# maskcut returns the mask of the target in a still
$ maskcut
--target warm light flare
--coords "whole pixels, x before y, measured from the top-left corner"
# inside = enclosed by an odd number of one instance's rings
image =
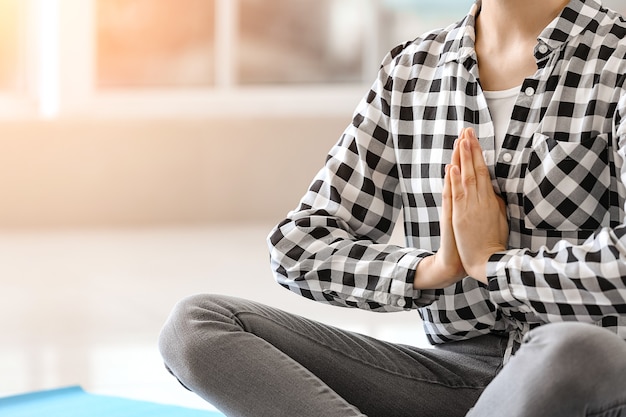
[[[39,104],[40,116],[47,119],[57,117],[59,110],[59,4],[58,0],[39,0],[38,7],[39,14],[38,19],[39,51],[38,57],[39,63],[39,77],[38,82]]]
[[[0,88],[12,90],[16,88],[18,84],[18,54],[19,34],[18,30],[20,18],[19,8],[19,0],[0,0]]]

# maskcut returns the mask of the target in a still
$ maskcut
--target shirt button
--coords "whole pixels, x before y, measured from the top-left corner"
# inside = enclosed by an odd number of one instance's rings
[[[542,54],[542,55],[547,53],[549,49],[545,44],[540,44],[538,48],[539,53]]]
[[[530,97],[531,96],[535,94],[535,89],[532,87],[527,87],[525,90],[525,94]]]
[[[509,153],[504,153],[502,156],[503,161],[507,163],[511,162],[513,158],[511,154]]]
[[[400,299],[397,301],[397,305],[400,307],[405,307],[406,305],[406,301],[404,299]]]

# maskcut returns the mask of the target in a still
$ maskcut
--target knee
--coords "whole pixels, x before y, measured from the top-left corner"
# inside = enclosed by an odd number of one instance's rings
[[[545,386],[554,391],[567,392],[571,395],[577,395],[586,396],[604,386],[608,389],[615,384],[623,387],[626,382],[626,343],[613,332],[598,326],[581,323],[555,323],[540,327],[530,332],[525,341],[525,345],[533,359],[534,367],[540,370],[543,377],[548,376],[551,382]]]
[[[194,319],[198,314],[197,310],[201,304],[205,304],[204,296],[198,295],[194,295],[181,300],[175,305],[162,328],[158,340],[158,346],[167,367],[174,373],[178,367],[177,364],[186,361],[184,357],[194,348],[191,346],[195,339],[195,329]]]
[[[223,331],[232,331],[237,329],[237,324],[230,307],[233,298],[223,296],[202,294],[186,297],[177,303],[170,314],[161,330],[158,341],[159,350],[168,370],[181,381],[188,379],[200,357],[204,357],[213,343],[212,341],[216,335]]]
[[[626,394],[623,388],[626,384],[626,344],[620,337],[608,330],[594,325],[579,323],[555,323],[542,326],[528,333],[522,346],[485,391],[476,405],[474,415],[541,416],[562,416],[587,415],[591,412],[605,411],[611,407],[619,406],[626,403]],[[503,398],[507,398],[508,402],[503,402]]]
[[[583,366],[591,359],[597,357],[606,357],[623,350],[626,346],[623,340],[612,332],[602,327],[585,323],[573,322],[565,322],[563,323],[555,323],[542,326],[530,332],[525,339],[525,344],[539,346],[547,360],[560,362],[573,363]]]

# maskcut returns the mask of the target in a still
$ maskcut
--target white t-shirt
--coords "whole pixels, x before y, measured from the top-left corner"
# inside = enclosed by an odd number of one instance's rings
[[[496,155],[500,152],[508,128],[515,103],[521,87],[521,85],[510,89],[497,91],[484,91],[484,93],[494,125],[495,135],[495,145]]]

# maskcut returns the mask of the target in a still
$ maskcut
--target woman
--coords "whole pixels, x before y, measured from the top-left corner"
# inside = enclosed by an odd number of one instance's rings
[[[395,48],[383,61],[378,77],[298,207],[269,236],[272,266],[279,284],[314,301],[383,312],[418,309],[433,349],[421,349],[393,344],[332,328],[245,300],[207,295],[192,296],[177,305],[161,334],[160,345],[167,366],[183,384],[231,416],[611,416],[626,415],[626,255],[624,142],[626,138],[626,23],[595,0],[479,0],[464,21]],[[386,244],[402,207],[408,246],[402,247]]]

